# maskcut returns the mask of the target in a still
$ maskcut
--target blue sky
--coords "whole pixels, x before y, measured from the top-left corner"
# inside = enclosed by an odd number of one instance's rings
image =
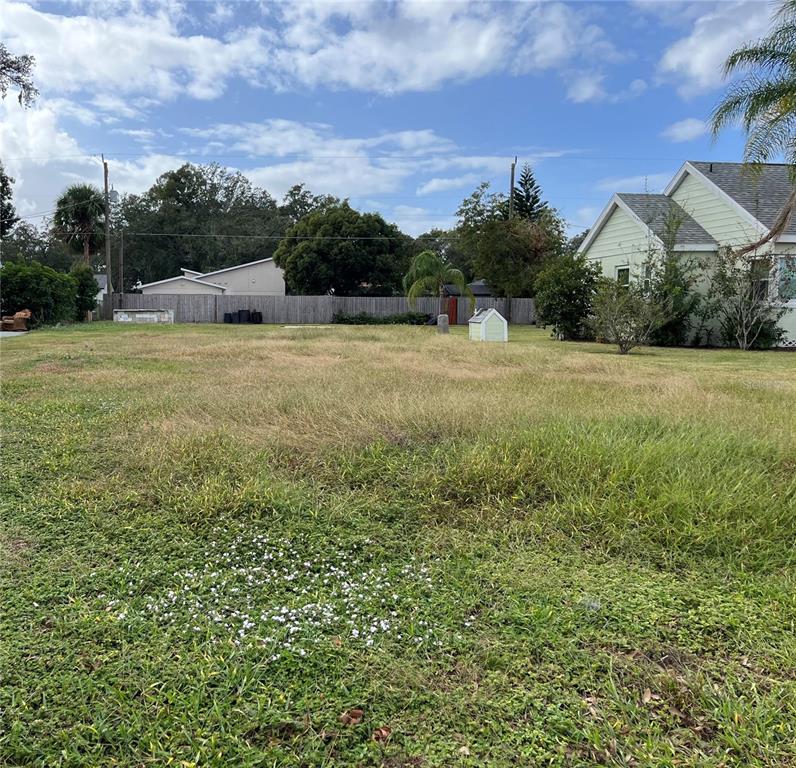
[[[100,152],[110,161],[112,182],[120,192],[142,192],[163,172],[187,160],[219,163],[239,169],[278,198],[291,184],[304,182],[315,192],[347,197],[362,210],[377,210],[412,234],[453,223],[457,204],[483,180],[505,191],[512,157],[531,162],[547,199],[562,212],[574,232],[591,224],[613,191],[659,191],[685,159],[740,160],[744,139],[739,131],[730,131],[713,144],[703,123],[724,88],[720,65],[734,46],[765,34],[774,5],[761,1],[557,3],[316,2],[281,4],[261,2],[143,2],[19,3],[0,0],[0,36],[12,52],[34,54],[40,98],[34,108],[23,111],[12,96],[0,104],[0,156],[16,179],[17,211],[35,224],[65,186],[78,179],[101,183]]]

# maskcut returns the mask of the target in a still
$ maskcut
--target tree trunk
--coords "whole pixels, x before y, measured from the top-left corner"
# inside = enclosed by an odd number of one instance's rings
[[[90,241],[88,237],[83,240],[83,260],[86,265],[90,265]]]

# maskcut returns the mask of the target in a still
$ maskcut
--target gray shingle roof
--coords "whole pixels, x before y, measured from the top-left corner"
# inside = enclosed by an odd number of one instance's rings
[[[670,214],[678,217],[681,223],[677,231],[675,240],[677,245],[700,244],[715,244],[714,238],[686,213],[684,209],[672,199],[662,194],[652,194],[618,193],[617,195],[652,231],[657,236],[664,240],[667,218]]]
[[[760,166],[759,174],[741,163],[690,161],[692,165],[746,210],[766,227],[771,227],[793,188],[788,165],[780,164],[767,164]],[[796,234],[796,220],[792,219],[785,233]]]

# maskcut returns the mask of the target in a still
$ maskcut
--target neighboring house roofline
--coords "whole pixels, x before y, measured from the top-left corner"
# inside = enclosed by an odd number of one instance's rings
[[[202,281],[183,275],[152,282],[140,285],[138,289],[141,289],[157,285],[183,280],[204,285],[207,285],[218,288],[222,290],[226,290],[226,287],[221,285],[210,282]]]
[[[206,273],[200,274],[201,278],[206,278],[215,275],[263,263],[273,261],[273,256],[268,258],[262,259],[234,266],[221,269]]]
[[[761,235],[768,232],[768,228],[746,209],[697,168],[689,161],[685,161],[673,179],[663,191],[666,196],[671,197],[683,181],[686,175],[691,175],[707,187],[718,197],[750,224],[758,230]]]
[[[183,272],[185,276],[192,277],[196,277],[203,276],[204,273],[194,270],[186,268],[181,268],[181,272]]]

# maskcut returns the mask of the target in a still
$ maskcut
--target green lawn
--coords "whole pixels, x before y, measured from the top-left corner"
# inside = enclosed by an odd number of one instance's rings
[[[3,450],[0,507],[0,766],[796,766],[796,354],[644,349],[622,358],[605,345],[555,343],[540,329],[512,329],[510,345],[471,344],[463,328],[444,338],[427,328],[214,326],[130,327],[96,324],[1,340]]]

